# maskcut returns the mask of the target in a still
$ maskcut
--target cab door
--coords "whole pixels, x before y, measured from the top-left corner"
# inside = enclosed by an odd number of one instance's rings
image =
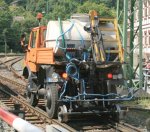
[[[39,28],[38,27],[33,29],[32,30],[32,31],[30,35],[29,43],[27,52],[27,56],[26,61],[27,59],[28,65],[29,67],[32,72],[36,72],[38,70],[38,66],[36,64],[36,56],[37,58],[36,53],[39,42]]]

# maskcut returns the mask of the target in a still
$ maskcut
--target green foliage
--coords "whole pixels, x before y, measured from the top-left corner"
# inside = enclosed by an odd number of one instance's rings
[[[11,24],[11,22],[12,18],[7,5],[4,1],[0,1],[0,28],[1,30],[6,28],[10,26]]]
[[[5,0],[4,2],[8,4],[9,4],[14,1],[12,0]]]
[[[115,11],[114,10],[107,7],[104,3],[100,4],[99,4],[92,2],[88,1],[83,4],[84,5],[78,6],[77,11],[80,13],[89,13],[90,10],[96,10],[100,16],[106,16],[104,17],[110,16],[108,17],[112,16],[110,17],[115,17]]]
[[[0,52],[4,52],[4,47],[5,41],[4,43],[5,39],[8,46],[8,52],[11,48],[15,52],[21,51],[19,43],[21,34],[24,32],[25,32],[29,33],[32,27],[38,26],[38,22],[36,20],[35,16],[32,15],[32,12],[28,11],[27,11],[21,6],[8,6],[4,1],[0,1],[0,9],[3,11],[0,11],[0,43],[0,47],[1,51]]]
[[[4,41],[7,40],[5,39],[10,37],[9,31],[11,28],[12,17],[7,4],[3,1],[0,1],[0,45],[3,45],[4,47]],[[3,47],[0,47],[1,51],[2,49],[1,48]]]
[[[4,47],[5,41],[4,43],[5,39],[8,46],[7,49],[9,52],[11,48],[15,52],[20,52],[21,50],[19,43],[21,34],[25,32],[27,33],[27,36],[29,36],[30,30],[34,27],[38,26],[38,21],[36,20],[36,16],[38,12],[44,13],[43,14],[43,18],[41,22],[45,26],[49,20],[57,20],[59,16],[63,20],[70,18],[71,15],[75,13],[88,13],[90,9],[91,10],[95,10],[98,11],[99,15],[102,16],[110,16],[114,17],[115,16],[115,12],[113,8],[114,8],[116,0],[21,0],[17,2],[14,2],[17,0],[0,0],[0,52],[4,52]],[[17,3],[15,4],[17,5],[12,5],[13,2]]]
[[[71,15],[72,14],[76,12],[77,10],[78,3],[73,0],[58,0],[57,3],[54,4],[52,9],[50,10],[52,10],[48,15],[49,18],[53,20],[57,20],[58,17],[61,17],[63,19],[69,19]]]
[[[11,14],[13,17],[16,16],[24,16],[25,12],[25,9],[23,7],[19,6],[9,6],[9,11],[10,9]]]

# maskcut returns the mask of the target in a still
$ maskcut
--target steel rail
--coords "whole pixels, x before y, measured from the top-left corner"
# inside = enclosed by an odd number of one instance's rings
[[[48,124],[46,123],[51,124],[56,124],[61,126],[70,132],[75,132],[76,130],[67,125],[63,123],[61,123],[58,121],[54,119],[50,119],[45,111],[41,110],[42,109],[38,110],[38,109],[31,106],[22,96],[18,95],[14,96],[16,95],[11,95],[13,94],[9,92],[11,91],[7,91],[7,92],[4,90],[0,89],[2,91],[9,96],[11,97],[9,98],[15,105],[16,103],[21,105],[22,109],[28,112],[28,113],[32,113],[32,114],[37,116],[39,118],[36,120],[39,120],[43,122],[43,124]],[[5,102],[4,103],[5,105]]]
[[[117,123],[113,121],[108,121],[110,122],[110,126],[116,130],[122,132],[144,132],[144,130],[131,125],[126,123],[122,122]]]
[[[7,84],[10,85],[11,83],[11,86],[14,85],[18,87],[14,89],[15,88],[11,89],[16,92],[22,94],[20,95],[24,95],[24,92],[26,88],[26,86],[17,82],[12,80],[0,75],[0,82],[3,84],[7,85]],[[10,84],[8,84],[8,83],[9,83]]]
[[[136,127],[132,126],[129,124],[122,122],[118,123],[117,126],[118,128],[117,129],[123,132],[144,132],[144,130],[142,130]]]

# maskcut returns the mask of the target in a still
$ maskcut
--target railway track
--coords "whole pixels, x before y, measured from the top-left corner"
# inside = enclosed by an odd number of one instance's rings
[[[146,130],[142,130],[129,124],[122,122],[121,122],[116,125],[117,129],[121,132],[143,132]]]
[[[122,122],[117,123],[113,121],[111,120],[113,119],[108,119],[107,117],[103,116],[101,117],[97,115],[94,116],[96,117],[92,116],[90,120],[89,116],[87,119],[85,116],[84,120],[80,120],[79,122],[75,121],[71,121],[69,124],[70,126],[74,128],[78,131],[89,132],[101,132],[99,131],[108,132],[145,132],[145,130],[140,129],[129,124],[125,123],[121,121]],[[84,121],[85,120],[87,121]]]
[[[96,118],[91,121],[87,120],[83,122],[82,120],[74,121],[67,125],[58,121],[54,119],[51,119],[48,117],[46,112],[38,108],[35,108],[29,105],[24,98],[8,88],[9,87],[5,87],[2,83],[1,85],[0,92],[0,100],[7,106],[12,109],[14,109],[15,104],[19,104],[21,108],[21,110],[25,111],[25,120],[41,128],[43,128],[43,130],[45,130],[45,126],[49,124],[56,124],[63,127],[64,128],[70,132],[81,131],[103,131],[101,130],[111,132],[118,130],[116,131],[125,132],[142,132],[142,130],[136,128],[130,125],[124,123],[120,123],[108,122],[110,121],[104,122],[100,121],[100,118],[98,121]],[[73,125],[74,123],[74,127]]]
[[[4,61],[0,61],[0,65],[4,65],[7,69],[13,73],[15,77],[20,78],[22,79],[20,80],[23,80],[26,84],[26,81],[23,77],[19,75],[13,67],[13,65],[23,59],[22,55],[20,58],[20,56],[16,56],[18,57],[15,57],[11,59]]]
[[[7,67],[8,68],[9,68],[13,65],[10,65],[22,59],[23,57],[18,56],[20,57],[16,56],[18,57],[14,57],[7,59],[9,60],[6,59],[5,61],[1,61],[0,59],[0,65],[3,65]]]
[[[0,55],[1,58],[7,57],[5,56],[9,57],[20,56],[24,56],[24,54],[20,53],[21,54],[10,53],[6,54],[2,53]]]
[[[2,96],[0,99],[2,102],[12,109],[14,108],[14,104],[19,103],[21,107],[21,110],[25,111],[25,119],[31,123],[44,129],[46,124],[56,124],[61,126],[69,131],[101,131],[101,130],[110,132],[118,130],[116,131],[127,132],[125,131],[132,132],[141,132],[143,131],[132,126],[127,125],[127,123],[125,127],[125,123],[117,123],[106,121],[103,119],[95,116],[94,118],[88,119],[84,117],[84,120],[82,120],[80,116],[80,120],[76,120],[72,121],[66,125],[66,124],[60,122],[54,119],[49,119],[49,116],[48,118],[47,113],[38,107],[35,108],[29,105],[23,97],[17,93],[17,91],[18,90],[14,88],[13,90],[9,89],[6,85],[6,81],[8,81],[7,83],[8,85],[8,82],[15,85],[16,84],[19,89],[19,85],[20,86],[25,88],[24,85],[22,86],[17,83],[12,81],[13,80],[8,80],[5,78],[1,79],[1,76],[0,78],[1,82],[3,82],[3,85],[2,83],[0,84],[4,87],[5,85],[5,88],[1,89],[2,92],[6,92],[2,94],[3,95],[5,95],[7,93],[7,98]],[[39,105],[43,105],[44,102],[40,102]],[[5,81],[4,83],[3,81],[4,79]],[[103,120],[104,122],[101,121]],[[16,92],[14,92],[15,90]],[[1,95],[1,93],[0,94]]]
[[[23,96],[25,89],[26,86],[16,82],[12,80],[2,76],[0,76],[0,81],[1,85],[0,92],[0,100],[11,109],[14,109],[15,104],[19,104],[21,108],[21,110],[25,111],[25,119],[31,123],[39,127],[43,128],[44,131],[46,124],[56,124],[63,127],[64,128],[70,132],[79,131],[85,131],[89,132],[96,131],[106,131],[111,132],[115,131],[126,132],[141,132],[143,131],[127,124],[123,123],[117,123],[110,121],[105,121],[97,116],[93,118],[89,119],[84,118],[84,120],[80,118],[77,120],[71,121],[71,122],[66,124],[62,123],[61,123],[55,119],[50,119],[45,111],[39,107],[34,108],[27,103],[25,98]],[[44,105],[44,102],[42,100],[39,104],[39,106],[42,105],[40,106]],[[15,62],[13,60],[13,64],[12,62],[8,64],[12,66]],[[15,68],[14,71],[15,73]],[[103,120],[104,122],[101,121]],[[12,86],[13,84],[13,88]]]
[[[1,102],[2,102],[12,109],[14,109],[15,104],[19,104],[21,108],[25,113],[25,120],[26,120],[31,123],[39,127],[43,128],[44,131],[46,124],[56,124],[61,126],[67,130],[72,132],[76,130],[65,124],[61,123],[54,119],[50,119],[47,114],[47,113],[40,109],[35,108],[29,105],[25,99],[21,96],[19,95],[15,92],[11,90],[7,87],[5,85],[1,84],[0,93],[0,98]]]
[[[7,78],[0,75],[0,82],[3,83],[3,84],[9,86],[7,87],[11,87],[12,90],[18,93],[21,93],[19,94],[23,96],[25,92],[26,86],[26,85],[21,84],[17,82]],[[15,86],[15,87],[14,88],[14,86]]]

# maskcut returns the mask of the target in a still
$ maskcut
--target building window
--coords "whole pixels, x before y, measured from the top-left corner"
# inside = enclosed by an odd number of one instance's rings
[[[144,17],[147,17],[147,7],[145,7],[144,10]]]
[[[150,47],[150,29],[148,32],[148,44]]]
[[[145,0],[144,3],[144,7],[147,7],[147,0]]]
[[[142,42],[144,48],[145,44],[144,39],[145,41],[144,35],[144,31],[142,34],[142,39],[143,37]]]
[[[144,31],[144,46],[147,46],[147,31]]]
[[[147,17],[147,6],[148,8],[147,4],[147,0],[144,1],[143,12],[143,16],[145,20]]]
[[[150,19],[150,1],[148,1],[148,15]]]
[[[139,10],[138,9],[136,13],[137,23],[139,20]]]

